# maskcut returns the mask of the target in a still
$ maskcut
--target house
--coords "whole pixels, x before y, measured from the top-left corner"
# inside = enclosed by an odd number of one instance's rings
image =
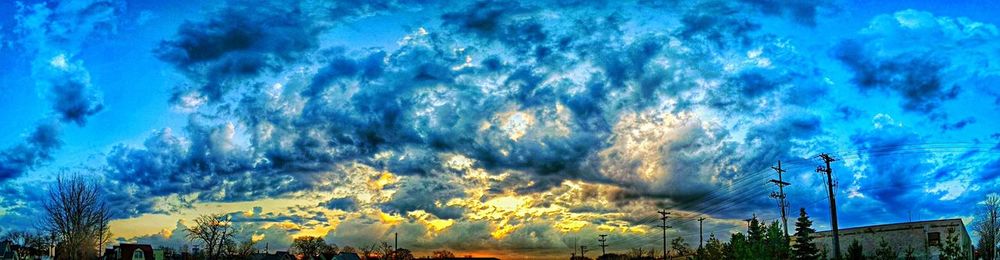
[[[34,259],[51,259],[46,251],[46,250],[29,247],[18,245],[8,239],[7,241],[0,242],[0,260],[11,260]]]
[[[248,259],[257,260],[292,260],[297,258],[286,251],[278,251],[273,254],[260,253],[252,254]]]
[[[336,260],[360,260],[360,259],[359,255],[355,253],[346,252],[342,252],[331,258],[329,259]]]
[[[862,246],[865,255],[873,255],[879,244],[883,239],[898,252],[900,256],[906,255],[907,251],[912,250],[913,256],[919,259],[938,259],[941,254],[943,247],[951,235],[956,235],[962,250],[966,252],[967,259],[973,259],[973,249],[971,240],[961,219],[945,219],[939,220],[895,223],[839,229],[841,254],[846,254],[847,249],[854,240],[858,240]],[[823,250],[828,251],[828,257],[833,258],[832,241],[832,231],[820,231],[815,234],[814,242]]]
[[[152,246],[145,244],[129,244],[123,243],[105,250],[104,259],[107,260],[152,260],[156,258]]]
[[[9,260],[20,259],[19,255],[17,251],[19,245],[16,245],[10,240],[0,242],[0,260]]]

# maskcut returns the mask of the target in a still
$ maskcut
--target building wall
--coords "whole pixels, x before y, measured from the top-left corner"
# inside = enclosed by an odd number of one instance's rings
[[[900,257],[905,256],[908,249],[912,248],[914,256],[920,259],[938,259],[941,254],[941,250],[952,232],[958,232],[959,241],[968,258],[972,260],[972,243],[964,225],[960,219],[951,219],[947,220],[912,222],[853,228],[840,229],[840,240],[841,254],[846,255],[847,249],[854,240],[858,240],[863,247],[865,255],[872,256],[883,239],[896,249]],[[823,250],[827,250],[829,258],[833,258],[832,232],[827,231],[817,232],[814,242]],[[934,233],[938,233],[939,241],[935,244],[930,244]]]

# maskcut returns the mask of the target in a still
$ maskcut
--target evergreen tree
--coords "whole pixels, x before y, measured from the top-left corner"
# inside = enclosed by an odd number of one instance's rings
[[[790,255],[790,249],[787,238],[785,237],[782,229],[778,221],[774,221],[768,226],[764,240],[765,248],[765,257],[772,259],[788,259]]]
[[[726,256],[726,259],[756,259],[753,253],[751,243],[746,235],[738,232],[732,235],[729,245],[729,249]]]
[[[848,248],[847,253],[845,256],[845,259],[850,260],[864,260],[865,258],[863,251],[863,248],[859,240],[855,239],[854,239]]]
[[[757,216],[753,216],[749,222],[748,235],[749,241],[752,243],[756,243],[764,241],[764,236],[766,232],[765,227],[761,225],[761,224],[756,217]]]
[[[796,242],[793,246],[793,252],[792,259],[803,259],[814,260],[819,258],[819,250],[816,245],[812,241],[812,234],[816,231],[811,228],[812,222],[807,215],[804,208],[800,208],[800,215],[795,224],[796,234],[795,232]]]
[[[765,237],[767,232],[766,227],[754,216],[750,220],[748,230],[747,243],[748,241],[748,257],[755,259],[767,258]]]
[[[723,245],[723,258],[721,259],[734,259],[736,258],[736,254],[735,250],[732,245],[732,240],[729,241],[731,242],[725,243]]]
[[[915,260],[917,259],[915,255],[915,249],[910,244],[905,251],[904,259],[909,260]]]
[[[943,246],[941,255],[940,259],[945,260],[954,260],[963,259],[965,255],[961,245],[959,241],[958,233],[952,227],[949,231],[949,235],[946,241]]]
[[[879,260],[895,260],[899,258],[899,255],[895,249],[883,238],[882,238],[880,242],[878,247],[875,252],[874,259]]]
[[[725,252],[726,245],[724,244],[712,234],[710,234],[710,238],[708,239],[704,248],[704,254],[702,259],[716,260],[717,259],[725,259],[724,250]]]

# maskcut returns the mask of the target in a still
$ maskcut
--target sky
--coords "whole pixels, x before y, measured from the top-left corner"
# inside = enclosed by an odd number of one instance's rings
[[[274,249],[287,248],[294,236],[319,236],[341,246],[364,247],[399,235],[400,246],[422,254],[442,248],[463,254],[515,258],[561,258],[580,245],[597,248],[597,234],[608,234],[609,253],[660,245],[659,209],[671,211],[668,239],[680,237],[697,246],[699,217],[705,217],[704,232],[724,238],[743,229],[750,215],[769,222],[781,219],[777,201],[767,196],[777,188],[767,180],[779,177],[770,167],[782,162],[790,213],[804,207],[821,231],[831,227],[825,175],[816,172],[821,152],[831,154],[840,227],[952,218],[974,221],[974,208],[987,194],[998,192],[1000,171],[1000,55],[1000,6],[990,1],[777,1],[773,0],[505,1],[197,1],[185,3],[164,1],[81,0],[0,2],[0,232],[36,227],[50,185],[57,176],[82,176],[98,184],[116,218],[110,224],[117,240],[178,247],[189,244],[184,229],[198,214],[228,214],[244,237]]]

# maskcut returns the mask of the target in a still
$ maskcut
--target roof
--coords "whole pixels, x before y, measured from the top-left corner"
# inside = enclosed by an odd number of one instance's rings
[[[911,229],[919,227],[921,228],[926,225],[929,225],[933,227],[948,227],[958,225],[964,230],[965,227],[962,219],[956,218],[951,219],[931,220],[895,223],[881,224],[846,228],[841,228],[837,231],[843,232],[848,231],[861,231],[882,232],[900,230]],[[816,234],[824,235],[831,232],[831,230],[826,230],[822,231],[817,231]]]
[[[342,252],[331,259],[338,260],[358,260],[361,258],[355,253],[344,253]]]
[[[844,228],[838,229],[841,230],[864,229],[879,229],[896,227],[903,226],[910,226],[915,225],[922,226],[926,224],[944,224],[944,226],[951,226],[956,223],[948,223],[951,222],[957,222],[964,227],[965,223],[959,218],[948,218],[950,219],[926,220],[895,223],[879,224],[875,225],[863,226]],[[825,230],[821,231],[817,231],[816,233],[825,232],[830,232],[830,230]]]

